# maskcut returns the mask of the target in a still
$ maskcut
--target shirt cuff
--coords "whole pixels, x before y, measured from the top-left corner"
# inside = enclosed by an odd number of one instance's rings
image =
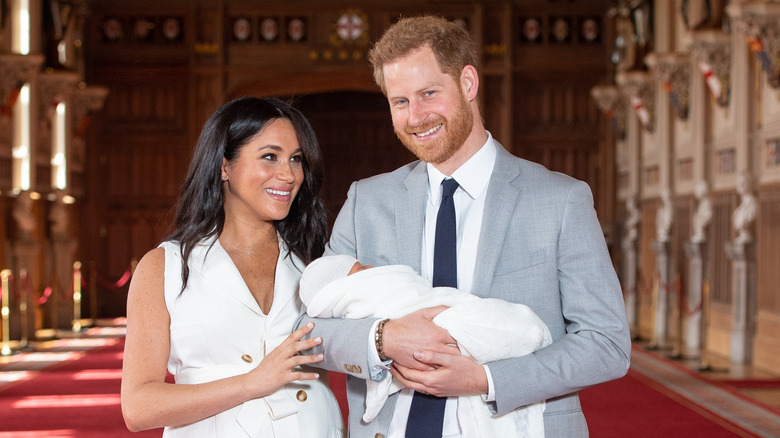
[[[374,322],[370,331],[369,332],[367,354],[368,356],[369,374],[372,380],[378,381],[383,379],[386,375],[392,363],[392,360],[382,361],[381,360],[376,349],[375,334],[379,323],[382,319],[379,319]]]
[[[487,365],[483,365],[486,375],[488,383],[488,394],[482,394],[482,397],[485,402],[495,402],[495,390],[494,385],[489,367]]]

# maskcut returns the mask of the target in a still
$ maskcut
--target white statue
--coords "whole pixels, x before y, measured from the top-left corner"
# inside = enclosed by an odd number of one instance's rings
[[[752,192],[752,187],[749,173],[743,171],[738,175],[736,183],[736,189],[741,198],[741,202],[734,211],[732,217],[732,223],[736,236],[735,243],[746,243],[752,241],[752,236],[750,227],[755,218],[757,211],[757,201]]]
[[[18,196],[14,205],[12,215],[16,223],[17,228],[19,232],[19,238],[22,240],[30,239],[36,228],[36,219],[33,210],[33,206],[34,202],[29,191],[22,191]]]
[[[707,240],[705,232],[713,213],[711,203],[707,194],[708,190],[707,182],[701,181],[697,183],[695,190],[695,196],[698,202],[696,210],[692,219],[692,223],[693,233],[690,241],[694,243],[701,243]]]
[[[638,235],[637,226],[640,219],[638,208],[637,210],[635,195],[632,194],[627,197],[626,202],[626,219],[624,225],[625,233],[622,242],[623,248],[631,248]]]
[[[673,215],[673,209],[669,189],[664,189],[661,194],[661,207],[657,210],[656,217],[657,241],[662,242],[669,242]]]
[[[52,238],[56,239],[69,238],[69,219],[66,204],[64,198],[66,193],[62,190],[58,190],[54,193],[56,197],[50,208],[48,217],[50,224],[50,231]]]

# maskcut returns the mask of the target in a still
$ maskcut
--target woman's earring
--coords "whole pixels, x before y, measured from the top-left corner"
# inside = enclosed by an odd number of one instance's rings
[[[227,176],[222,176],[221,178],[223,182],[226,182],[228,180]]]

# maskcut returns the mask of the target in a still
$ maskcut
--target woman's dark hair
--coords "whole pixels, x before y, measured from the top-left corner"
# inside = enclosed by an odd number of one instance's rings
[[[230,162],[238,157],[242,148],[264,129],[271,122],[277,119],[288,119],[295,129],[303,155],[304,180],[286,218],[275,222],[274,226],[289,250],[307,264],[322,255],[327,238],[327,220],[324,205],[319,195],[323,174],[323,159],[315,134],[305,117],[296,109],[281,100],[269,98],[242,97],[229,102],[218,109],[205,124],[196,145],[193,157],[177,203],[173,231],[166,239],[180,243],[182,258],[182,291],[186,287],[189,273],[187,262],[194,246],[206,238],[221,235],[225,222],[223,182],[221,176],[223,158]]]

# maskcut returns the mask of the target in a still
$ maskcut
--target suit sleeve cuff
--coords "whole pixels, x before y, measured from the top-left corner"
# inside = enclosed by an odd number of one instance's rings
[[[482,394],[482,397],[485,402],[488,403],[494,404],[495,400],[495,390],[493,381],[491,373],[489,368],[487,365],[483,365],[483,368],[485,371],[488,383],[488,394]]]
[[[387,374],[391,364],[392,364],[392,360],[382,361],[379,357],[375,343],[375,335],[378,324],[382,320],[376,320],[369,332],[367,353],[368,357],[367,359],[369,367],[369,374],[372,380],[378,381],[383,379]]]

